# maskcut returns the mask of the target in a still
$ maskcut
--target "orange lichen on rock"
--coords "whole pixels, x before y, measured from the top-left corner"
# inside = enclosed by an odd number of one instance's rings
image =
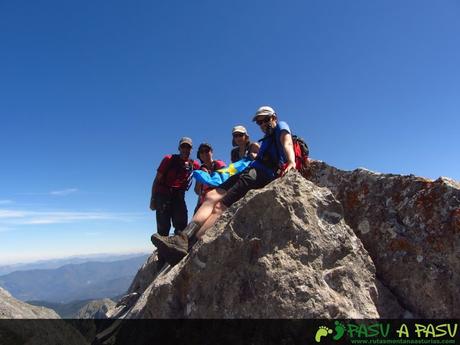
[[[398,239],[393,239],[389,244],[389,249],[393,251],[403,251],[411,253],[416,253],[414,246],[405,239],[404,238],[400,238]]]
[[[426,237],[426,242],[430,244],[432,249],[436,251],[442,251],[446,249],[446,244],[442,237],[441,237],[438,235],[430,235]]]
[[[440,196],[438,191],[434,189],[428,189],[419,195],[416,202],[417,207],[421,210],[421,215],[423,219],[428,220],[432,218],[435,212],[435,205],[440,203]]]
[[[351,191],[346,194],[346,207],[350,209],[353,209],[357,207],[360,202],[359,199],[359,195],[358,193],[354,191]]]

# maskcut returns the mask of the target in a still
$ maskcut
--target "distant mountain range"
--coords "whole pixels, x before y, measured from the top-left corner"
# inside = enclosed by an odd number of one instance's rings
[[[41,260],[32,262],[24,263],[19,263],[7,265],[0,265],[0,276],[5,275],[12,272],[18,271],[22,271],[40,269],[53,269],[61,267],[65,265],[72,264],[77,264],[89,262],[107,262],[124,260],[142,255],[147,253],[114,254],[113,254],[103,253],[99,254],[80,255],[62,258],[54,259]]]
[[[62,318],[76,318],[76,315],[80,309],[92,301],[93,300],[82,300],[80,301],[74,301],[67,303],[58,303],[43,301],[28,301],[29,304],[36,306],[40,306],[48,308],[53,310]]]
[[[68,303],[73,301],[93,299],[98,299],[120,295],[126,291],[138,270],[147,259],[148,255],[146,254],[128,259],[108,262],[88,262],[80,264],[72,264],[53,269],[37,269],[13,272],[0,277],[0,286],[6,289],[16,298],[23,301],[43,301],[57,303]]]

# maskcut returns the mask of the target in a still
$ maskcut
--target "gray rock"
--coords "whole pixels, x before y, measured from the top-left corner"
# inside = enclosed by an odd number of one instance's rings
[[[410,175],[379,174],[365,169],[343,171],[318,161],[312,161],[307,177],[315,186],[292,174],[271,184],[262,190],[253,191],[227,211],[205,237],[182,262],[160,278],[154,280],[156,273],[156,257],[155,252],[139,271],[131,286],[129,303],[123,304],[123,317],[186,317],[195,318],[252,317],[256,318],[291,317],[377,317],[394,318],[401,317],[458,318],[460,314],[456,296],[460,295],[460,183],[444,177],[434,181]]]
[[[247,196],[231,207],[207,233],[203,240],[196,245],[188,256],[166,274],[152,281],[145,270],[152,269],[154,258],[141,269],[132,285],[131,293],[138,292],[140,297],[125,317],[130,318],[355,318],[400,317],[404,311],[390,291],[376,279],[374,264],[359,239],[345,222],[342,206],[328,188],[321,188],[303,178],[295,171],[275,181],[263,189],[249,192]]]
[[[139,294],[143,292],[151,283],[158,272],[157,269],[157,253],[155,250],[152,255],[150,255],[148,259],[138,271],[129,288],[127,294],[130,294],[135,292]]]
[[[42,307],[33,306],[15,299],[5,290],[0,287],[0,303],[1,335],[2,344],[11,343],[37,345],[55,345],[66,344],[73,345],[88,344],[88,341],[74,328],[65,321],[59,318],[58,314],[52,310]]]
[[[43,307],[33,306],[31,305],[13,298],[9,292],[0,287],[0,319],[60,319],[59,315],[53,310]]]
[[[460,318],[460,305],[457,301],[460,291],[460,183],[447,178],[440,178],[435,181],[410,175],[406,176],[376,173],[362,169],[351,171],[342,171],[319,161],[312,161],[308,178],[318,185],[329,188],[343,206],[345,219],[363,243],[372,258],[377,270],[377,276],[398,298],[401,303],[414,315],[425,318]]]
[[[119,319],[125,318],[127,314],[137,301],[141,295],[154,279],[158,273],[157,266],[157,253],[155,250],[152,255],[149,256],[147,260],[138,271],[129,288],[126,294],[119,300],[115,306],[111,308],[107,313],[108,318]]]
[[[115,307],[116,303],[110,299],[106,298],[101,300],[95,300],[91,301],[85,305],[76,313],[75,318],[80,319],[104,319],[108,318],[107,314],[111,309]]]

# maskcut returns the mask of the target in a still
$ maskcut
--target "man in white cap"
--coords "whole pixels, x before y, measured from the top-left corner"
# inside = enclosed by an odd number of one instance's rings
[[[295,168],[295,157],[291,132],[286,122],[278,122],[277,116],[273,108],[264,105],[258,109],[253,119],[265,134],[262,144],[256,158],[249,167],[239,174],[234,175],[217,188],[208,193],[205,200],[194,216],[192,220],[180,235],[169,238],[156,235],[152,236],[152,241],[157,247],[159,251],[172,266],[177,263],[188,253],[188,239],[195,233],[199,240],[204,234],[216,221],[221,214],[235,202],[242,198],[249,190],[262,188],[276,178]]]
[[[192,139],[186,137],[182,137],[179,142],[179,154],[169,155],[165,156],[157,170],[157,173],[152,186],[152,191],[150,205],[152,211],[156,210],[157,233],[163,236],[168,236],[172,223],[175,235],[178,235],[187,225],[188,217],[188,213],[185,201],[185,193],[189,188],[191,180],[191,175],[194,169],[199,169],[199,164],[193,160],[189,158],[192,148]],[[161,267],[164,263],[164,259],[159,252],[159,257],[158,266]]]

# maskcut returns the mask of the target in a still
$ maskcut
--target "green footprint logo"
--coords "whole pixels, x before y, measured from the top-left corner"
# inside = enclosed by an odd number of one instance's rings
[[[327,327],[325,326],[320,326],[316,333],[315,337],[315,341],[318,343],[320,342],[322,337],[329,335],[327,334],[332,334],[333,331]]]
[[[341,322],[337,321],[335,321],[335,330],[336,334],[334,335],[333,340],[337,340],[336,341],[342,338],[345,332],[345,327]]]

